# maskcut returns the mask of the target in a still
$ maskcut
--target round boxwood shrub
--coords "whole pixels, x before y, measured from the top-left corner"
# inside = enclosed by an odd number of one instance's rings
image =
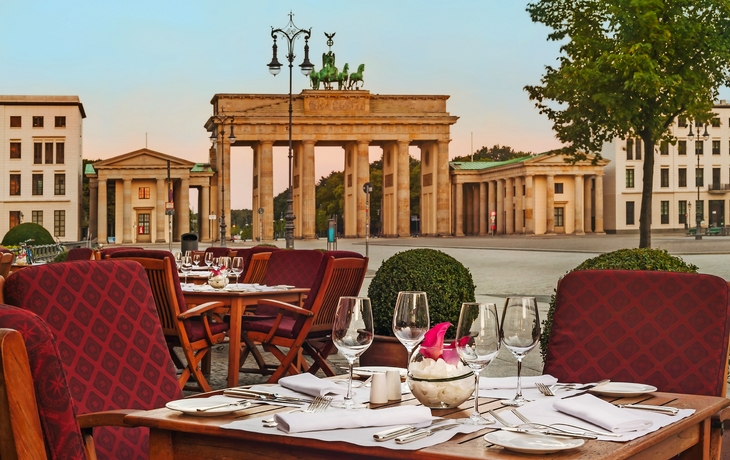
[[[457,325],[462,302],[475,301],[475,287],[471,273],[462,263],[441,251],[430,249],[411,249],[396,254],[384,261],[376,273],[368,288],[368,295],[371,300],[374,320],[375,333],[379,335],[392,335],[392,321],[395,303],[399,291],[426,291],[428,298],[431,325],[447,321]]]
[[[53,244],[55,243],[54,239],[48,231],[42,226],[31,222],[27,222],[18,225],[9,230],[5,235],[1,243],[3,246],[17,246],[21,243],[27,240],[31,239],[35,240],[29,245],[38,245]]]
[[[635,270],[664,271],[690,273],[697,273],[698,267],[683,261],[680,257],[672,256],[665,250],[646,248],[636,248],[632,249],[622,249],[608,253],[586,260],[568,273],[580,270],[602,269],[617,270]],[[542,322],[543,327],[540,339],[541,353],[544,362],[548,346],[555,305],[555,293],[551,298],[546,320]]]
[[[54,257],[53,262],[66,262],[69,253],[67,250],[63,250],[65,251],[61,252]]]

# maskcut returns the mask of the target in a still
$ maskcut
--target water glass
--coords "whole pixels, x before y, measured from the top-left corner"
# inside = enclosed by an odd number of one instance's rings
[[[211,252],[206,252],[205,254],[204,261],[206,265],[208,268],[209,269],[213,262],[214,254]]]
[[[340,354],[349,362],[349,375],[347,395],[341,403],[332,404],[333,406],[348,409],[364,408],[368,405],[355,403],[352,396],[353,367],[355,359],[363,353],[372,343],[374,333],[372,312],[370,299],[366,297],[340,297],[336,311],[332,331],[332,339]]]
[[[426,292],[418,291],[401,291],[398,295],[395,306],[392,327],[395,337],[406,347],[408,354],[408,362],[410,362],[412,351],[423,339],[430,326],[428,303]]]
[[[511,400],[503,401],[504,405],[520,406],[528,401],[522,396],[521,385],[521,362],[525,355],[535,348],[540,336],[540,323],[537,303],[535,297],[507,297],[501,320],[500,333],[501,343],[517,358],[517,392],[515,398]]]
[[[231,267],[232,271],[236,276],[236,286],[237,288],[239,283],[238,283],[240,275],[243,271],[243,258],[241,257],[235,257],[232,259],[232,263]]]
[[[181,262],[181,270],[184,275],[184,284],[188,285],[187,284],[187,278],[188,274],[192,271],[192,260],[190,256],[183,256]]]

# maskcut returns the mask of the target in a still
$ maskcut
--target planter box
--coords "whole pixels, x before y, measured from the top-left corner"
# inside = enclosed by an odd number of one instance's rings
[[[386,366],[403,368],[407,368],[408,355],[406,349],[397,338],[388,336],[382,336],[376,335],[370,347],[360,356],[359,360],[360,366]]]

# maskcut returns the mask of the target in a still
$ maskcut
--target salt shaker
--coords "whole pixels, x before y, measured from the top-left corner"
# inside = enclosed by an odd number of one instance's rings
[[[396,369],[391,370],[387,370],[386,373],[387,395],[388,400],[401,400],[402,393],[401,388],[401,381],[400,370]]]
[[[383,404],[388,402],[388,389],[386,381],[386,374],[382,372],[374,372],[372,378],[371,386],[370,391],[370,404]]]

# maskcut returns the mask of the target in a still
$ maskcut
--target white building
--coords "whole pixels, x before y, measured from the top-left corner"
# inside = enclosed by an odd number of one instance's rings
[[[0,200],[0,237],[20,222],[34,222],[42,225],[53,235],[64,241],[75,241],[80,239],[82,160],[82,121],[85,116],[84,108],[77,96],[0,96]]]
[[[652,209],[652,232],[681,231],[696,226],[696,210],[701,213],[703,229],[730,226],[728,202],[730,198],[730,105],[724,99],[713,107],[715,116],[707,126],[691,126],[693,137],[690,141],[690,121],[683,117],[678,117],[670,128],[677,141],[674,145],[665,143],[656,147],[653,186]],[[639,139],[615,140],[604,145],[601,155],[611,162],[605,167],[604,186],[604,216],[605,230],[610,233],[625,233],[638,232],[643,182],[643,146]],[[706,129],[708,139],[703,138]]]

